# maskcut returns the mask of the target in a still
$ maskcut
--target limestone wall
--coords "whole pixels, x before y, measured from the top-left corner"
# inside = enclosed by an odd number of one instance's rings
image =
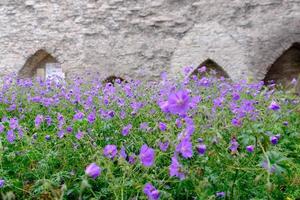
[[[162,71],[166,71],[175,77],[183,66],[192,65],[195,69],[201,63],[209,58],[224,68],[227,74],[234,80],[249,76],[259,80],[263,79],[269,68],[284,51],[296,42],[300,42],[300,0],[137,0],[0,0],[0,63],[1,75],[20,71],[28,59],[39,50],[44,49],[59,62],[67,76],[87,70],[93,72],[100,72],[100,76],[105,78],[111,75],[134,78],[156,79]]]

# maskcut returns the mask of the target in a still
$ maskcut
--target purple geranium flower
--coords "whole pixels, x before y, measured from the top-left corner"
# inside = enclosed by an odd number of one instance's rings
[[[90,113],[87,117],[88,121],[90,124],[94,123],[94,122],[96,119],[96,114],[94,112]]]
[[[140,129],[147,132],[148,131],[150,130],[149,123],[148,122],[144,122],[140,124]]]
[[[13,131],[14,130],[8,130],[7,135],[7,140],[9,143],[13,143],[15,141],[16,137]]]
[[[250,145],[246,147],[246,150],[250,153],[252,153],[253,152],[255,147],[253,146],[255,145]]]
[[[1,179],[0,180],[0,188],[4,187],[5,184],[5,180]]]
[[[189,137],[184,137],[186,138],[183,138],[177,146],[176,149],[177,152],[181,153],[181,155],[185,158],[190,158],[194,155],[193,154],[192,144]]]
[[[17,129],[19,126],[18,121],[19,120],[15,118],[11,118],[9,121],[9,127],[12,129]]]
[[[144,192],[147,196],[149,200],[155,200],[159,199],[160,195],[159,191],[150,183],[148,183],[144,186],[144,190],[143,190]]]
[[[46,135],[45,138],[47,141],[51,140],[51,136],[50,135]]]
[[[77,131],[79,132],[74,136],[79,140],[84,136],[84,133],[81,131]]]
[[[275,111],[280,109],[280,105],[278,104],[274,101],[272,101],[268,108]]]
[[[168,105],[169,107],[168,101],[162,101],[158,103],[160,108],[163,112],[168,113],[169,112]]]
[[[242,124],[242,120],[241,119],[233,118],[231,122],[233,126],[240,127]]]
[[[234,136],[231,140],[230,144],[232,145],[228,148],[230,149],[232,153],[236,153],[238,149],[239,145],[239,144]]]
[[[131,154],[128,158],[128,163],[130,164],[134,164],[136,160],[135,161],[136,155],[135,154]]]
[[[144,166],[149,167],[153,165],[154,163],[155,157],[155,153],[154,149],[153,149],[149,147],[145,144],[141,147],[139,157],[141,162]]]
[[[65,133],[64,130],[59,130],[61,131],[58,131],[57,135],[60,139],[64,137]]]
[[[70,133],[74,130],[73,129],[72,126],[68,126],[66,129],[67,132]]]
[[[5,127],[3,124],[0,124],[0,133],[2,133],[4,131]]]
[[[166,152],[169,146],[169,141],[165,141],[167,142],[159,142],[159,147],[161,151]]]
[[[126,125],[128,126],[123,127],[122,131],[122,135],[125,136],[127,136],[132,128],[132,125],[130,124]]]
[[[35,127],[38,128],[39,128],[41,123],[42,123],[44,119],[43,115],[37,115],[35,119]]]
[[[224,193],[226,192],[217,192],[216,195],[216,197],[220,198],[224,198],[226,194]]]
[[[278,143],[279,139],[280,138],[276,135],[277,136],[271,136],[270,138],[270,142],[274,145],[276,145]]]
[[[92,164],[88,165],[85,171],[85,175],[86,174],[94,179],[96,179],[101,173],[101,168],[95,163],[90,163]]]
[[[267,170],[271,173],[274,173],[276,170],[276,166],[271,164],[272,163],[269,164],[267,160],[264,160],[261,164],[262,167]]]
[[[189,99],[190,101],[189,93],[185,90],[181,90],[179,91],[171,94],[168,99],[168,110],[173,114],[184,114],[188,111],[189,107]]]
[[[207,70],[206,66],[203,66],[199,68],[198,71],[200,73],[202,73],[206,71]]]
[[[48,126],[50,126],[52,122],[52,118],[50,116],[46,116],[45,119],[46,122]]]
[[[121,158],[123,158],[125,161],[127,157],[126,151],[124,146],[122,146],[119,153]]]
[[[116,145],[106,145],[104,148],[103,153],[105,157],[112,159],[115,157],[118,152],[117,147]]]
[[[73,119],[76,120],[82,120],[84,116],[84,113],[83,113],[79,111],[74,115]]]
[[[167,125],[165,123],[161,122],[159,122],[159,129],[162,131],[166,131],[167,129]]]
[[[197,148],[197,150],[200,155],[204,155],[206,151],[207,148],[206,145],[201,143],[202,144],[198,144],[196,148]]]
[[[170,176],[175,176],[179,178],[181,180],[183,180],[185,178],[185,174],[183,173],[182,166],[178,161],[176,156],[175,155],[172,157],[172,161],[171,164],[169,168],[169,172]]]

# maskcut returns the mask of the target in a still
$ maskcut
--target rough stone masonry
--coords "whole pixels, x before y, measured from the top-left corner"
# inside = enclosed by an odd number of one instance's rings
[[[48,60],[59,63],[64,73],[67,77],[84,71],[99,72],[99,76],[105,78],[112,75],[123,77],[136,78],[149,80],[158,78],[161,72],[166,71],[172,76],[176,76],[181,70],[183,66],[191,66],[195,69],[206,60],[210,59],[222,67],[232,80],[251,77],[256,80],[263,80],[272,66],[289,48],[297,46],[300,41],[300,0],[155,0],[0,0],[0,72],[2,76],[13,72],[26,76],[33,76],[36,69],[45,64]],[[293,74],[300,73],[300,66],[286,70]],[[300,55],[296,54],[292,59],[299,59]]]

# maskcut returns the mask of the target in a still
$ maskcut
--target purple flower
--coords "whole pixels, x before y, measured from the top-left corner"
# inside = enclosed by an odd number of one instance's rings
[[[46,122],[48,126],[50,126],[52,122],[52,118],[50,116],[46,116],[45,119]]]
[[[207,70],[206,66],[203,66],[199,68],[198,71],[200,73],[202,73],[206,71]]]
[[[158,103],[160,108],[163,112],[168,113],[169,112],[168,105],[169,107],[168,101],[162,101]]]
[[[235,137],[232,138],[230,144],[231,142],[231,146],[228,148],[230,149],[232,153],[236,153],[238,149],[239,145]]]
[[[155,153],[154,149],[153,149],[149,147],[145,144],[141,147],[139,157],[141,162],[145,167],[149,167],[153,165],[154,163],[155,157]]]
[[[87,117],[88,121],[90,124],[94,123],[94,122],[96,119],[96,114],[94,112],[90,113]]]
[[[270,138],[270,142],[274,145],[276,145],[278,143],[279,139],[279,137],[277,136],[271,136]]]
[[[5,184],[5,180],[1,179],[0,180],[0,188],[4,187]]]
[[[144,122],[140,124],[140,129],[144,131],[149,131],[150,129],[148,122]]]
[[[79,111],[74,115],[73,119],[76,120],[82,120],[84,116],[85,115],[81,112]]]
[[[130,164],[134,164],[135,163],[135,159],[136,155],[135,154],[131,154],[128,158],[128,163]]]
[[[161,151],[166,152],[169,146],[169,142],[167,141],[165,142],[159,142],[159,147]]]
[[[84,135],[84,133],[80,131],[78,131],[78,132],[75,136],[79,141]]]
[[[252,153],[253,152],[255,147],[253,146],[255,145],[250,145],[246,147],[246,150],[250,153]]]
[[[216,195],[217,198],[224,198],[225,196],[225,192],[217,192]]]
[[[9,121],[9,126],[11,129],[15,129],[19,127],[18,121],[19,120],[15,118],[11,118]]]
[[[196,148],[197,148],[197,150],[200,155],[204,155],[206,151],[207,148],[205,144],[198,144]]]
[[[41,123],[42,123],[44,119],[43,115],[37,115],[35,119],[35,127],[38,128],[39,128]]]
[[[88,165],[85,171],[85,175],[86,174],[94,179],[96,179],[101,173],[101,168],[95,163],[90,163],[92,164]]]
[[[50,135],[46,135],[45,138],[48,142],[51,138],[51,136]]]
[[[274,101],[272,101],[268,108],[275,111],[280,109],[280,105],[278,104]]]
[[[224,97],[219,97],[213,100],[214,108],[221,107],[222,107],[223,103],[224,103],[225,99]]]
[[[118,152],[116,145],[106,145],[104,148],[103,153],[105,157],[112,159],[115,157]]]
[[[165,123],[161,122],[159,122],[159,129],[162,131],[166,131],[167,127],[167,125]]]
[[[242,124],[242,120],[241,119],[233,118],[231,122],[233,126],[240,127]]]
[[[127,136],[129,133],[132,127],[131,123],[130,125],[129,123],[127,126],[123,127],[122,131],[122,135],[125,136]]]
[[[122,146],[120,150],[120,157],[124,159],[125,161],[127,157],[126,151],[124,146]]]
[[[60,139],[64,137],[65,133],[64,130],[59,130],[61,131],[58,131],[57,135]]]
[[[160,195],[159,191],[150,183],[148,183],[144,186],[144,190],[143,191],[147,196],[149,200],[155,200],[159,199]]]
[[[239,100],[240,99],[240,95],[237,93],[233,93],[232,95],[232,99],[235,101]]]
[[[13,143],[15,141],[16,137],[13,131],[14,130],[8,130],[7,135],[7,140],[9,143]]]
[[[67,132],[70,133],[74,130],[73,129],[72,126],[68,126],[66,129]]]
[[[175,155],[172,157],[172,161],[171,164],[169,168],[169,173],[171,177],[174,176],[178,177],[181,181],[182,180],[185,178],[185,174],[183,173],[182,166],[178,161],[176,156]]]
[[[177,146],[176,149],[177,152],[181,153],[181,155],[185,158],[190,158],[194,155],[193,154],[192,144],[189,137],[184,137],[186,138],[183,138]]]
[[[3,132],[5,128],[3,124],[0,124],[0,133],[2,133]]]
[[[264,169],[268,170],[270,173],[274,173],[276,169],[276,166],[271,164],[269,165],[267,160],[264,160],[261,165]]]
[[[288,121],[287,121],[283,122],[284,127],[285,126],[289,126],[287,125],[289,124]]]
[[[198,104],[201,100],[201,97],[200,96],[196,96],[192,98],[189,104],[190,108],[193,109],[197,108]]]
[[[181,90],[179,91],[171,94],[168,99],[168,110],[173,114],[184,114],[188,111],[189,107],[189,99],[190,101],[189,93],[185,90]]]

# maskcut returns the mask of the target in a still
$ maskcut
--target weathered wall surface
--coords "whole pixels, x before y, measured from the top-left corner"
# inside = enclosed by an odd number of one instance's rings
[[[124,77],[153,79],[158,77],[162,70],[176,76],[183,66],[190,65],[196,67],[208,58],[213,60],[223,67],[230,77],[235,80],[249,76],[259,80],[264,78],[269,66],[287,49],[295,42],[300,42],[300,0],[158,0],[0,0],[0,67],[2,75],[21,70],[27,59],[37,51],[41,49],[45,50],[61,63],[63,69],[67,76],[86,70],[94,72],[100,72],[100,76],[104,78],[110,75],[115,75]]]

